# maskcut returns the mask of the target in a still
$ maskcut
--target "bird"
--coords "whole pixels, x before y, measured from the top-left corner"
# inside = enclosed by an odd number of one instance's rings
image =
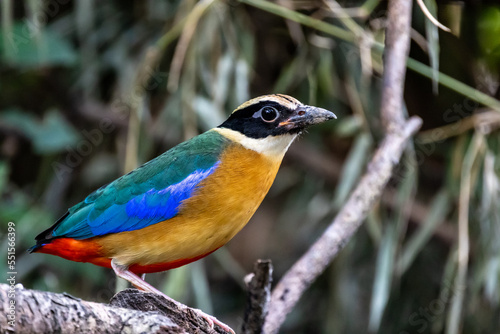
[[[209,255],[230,241],[247,223],[260,205],[272,185],[287,149],[307,127],[336,118],[334,113],[325,109],[303,104],[295,98],[282,94],[272,94],[254,98],[237,107],[222,124],[175,146],[147,163],[93,192],[81,202],[73,206],[49,228],[35,236],[36,243],[28,252],[52,254],[75,262],[86,262],[113,269],[116,275],[128,281],[141,290],[165,295],[143,279],[145,274],[164,271],[185,265]],[[208,321],[217,319],[210,316]]]

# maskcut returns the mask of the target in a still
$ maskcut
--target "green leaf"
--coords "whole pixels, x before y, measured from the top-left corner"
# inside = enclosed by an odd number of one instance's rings
[[[338,120],[335,127],[336,131],[336,135],[341,138],[352,137],[356,135],[361,131],[363,131],[363,121],[360,116],[354,115],[346,115]]]
[[[373,333],[378,331],[390,294],[390,288],[392,280],[392,276],[397,239],[395,223],[386,227],[378,254],[374,281],[370,308],[369,325],[369,331]]]
[[[371,136],[367,133],[361,133],[356,139],[344,165],[335,194],[333,204],[334,208],[339,208],[345,201],[347,197],[355,185],[365,167],[367,158],[369,157],[372,146]]]
[[[41,121],[32,115],[18,110],[10,110],[5,112],[0,118],[7,125],[17,129],[26,135],[31,140],[36,152],[40,154],[54,153],[66,150],[69,147],[75,146],[80,138],[80,136],[70,124],[63,118],[58,110],[52,110],[47,113],[43,121]]]
[[[168,278],[162,286],[161,291],[164,291],[167,295],[176,300],[182,301],[186,301],[187,297],[189,278],[192,274],[192,265],[187,265],[181,267],[169,270],[167,274]]]
[[[409,268],[418,254],[424,247],[433,235],[433,234],[436,229],[444,220],[448,211],[449,211],[451,203],[451,199],[448,193],[444,190],[441,190],[431,201],[432,204],[423,224],[421,228],[414,234],[412,236],[406,244],[398,263],[398,272],[400,276]]]
[[[432,77],[433,91],[436,95],[438,92],[439,66],[439,55],[440,51],[438,27],[426,17],[425,22],[425,26],[427,41],[429,56],[430,63],[432,68]],[[437,17],[437,5],[435,0],[424,0],[425,4],[433,17]]]
[[[0,161],[0,195],[4,192],[7,186],[8,182],[8,178],[10,173],[10,169],[8,164],[6,162],[2,161]]]
[[[32,27],[30,27],[27,22],[16,22],[13,26],[11,31],[0,30],[0,60],[4,61],[12,66],[27,68],[43,66],[53,66],[57,65],[68,66],[75,64],[77,60],[77,54],[71,45],[60,35],[48,28],[37,31]]]
[[[497,60],[500,56],[500,8],[491,6],[484,9],[480,14],[478,21],[478,35],[479,43],[481,50],[485,55],[495,57]]]

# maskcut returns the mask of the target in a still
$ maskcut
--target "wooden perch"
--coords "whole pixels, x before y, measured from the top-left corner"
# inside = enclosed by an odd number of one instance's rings
[[[271,292],[272,274],[273,268],[270,260],[258,260],[254,265],[254,273],[249,274],[245,277],[245,281],[248,292],[247,293],[247,299],[244,320],[242,327],[242,334],[257,334],[261,333],[265,318],[268,311],[268,307],[271,297]]]
[[[150,293],[144,293],[134,289],[127,289],[114,296],[111,301],[111,305],[86,301],[69,295],[26,289],[18,286],[15,290],[15,299],[9,299],[9,285],[0,283],[0,333],[7,333],[139,333],[227,333],[218,327],[210,328],[207,322],[194,311],[188,308],[181,310],[160,296]],[[15,300],[15,326],[10,326],[8,319],[10,300]]]

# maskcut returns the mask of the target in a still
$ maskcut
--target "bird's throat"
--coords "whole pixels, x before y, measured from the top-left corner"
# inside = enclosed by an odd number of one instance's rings
[[[246,148],[252,150],[269,158],[281,160],[291,144],[297,136],[297,134],[285,134],[277,136],[270,136],[257,139],[248,137],[240,133],[240,132],[225,128],[216,128],[212,131],[216,131],[225,137],[235,142],[240,144]]]

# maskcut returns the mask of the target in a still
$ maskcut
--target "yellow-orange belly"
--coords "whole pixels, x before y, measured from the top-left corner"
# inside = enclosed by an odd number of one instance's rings
[[[191,262],[211,253],[226,243],[245,226],[260,204],[271,186],[278,170],[282,157],[270,158],[248,149],[238,144],[234,144],[227,148],[221,157],[221,163],[214,173],[201,182],[194,196],[184,201],[181,206],[178,215],[170,219],[139,230],[125,232],[92,238],[101,248],[100,254],[108,258],[113,258],[120,264],[135,267],[139,273],[142,266],[143,272],[152,272],[165,270]]]

